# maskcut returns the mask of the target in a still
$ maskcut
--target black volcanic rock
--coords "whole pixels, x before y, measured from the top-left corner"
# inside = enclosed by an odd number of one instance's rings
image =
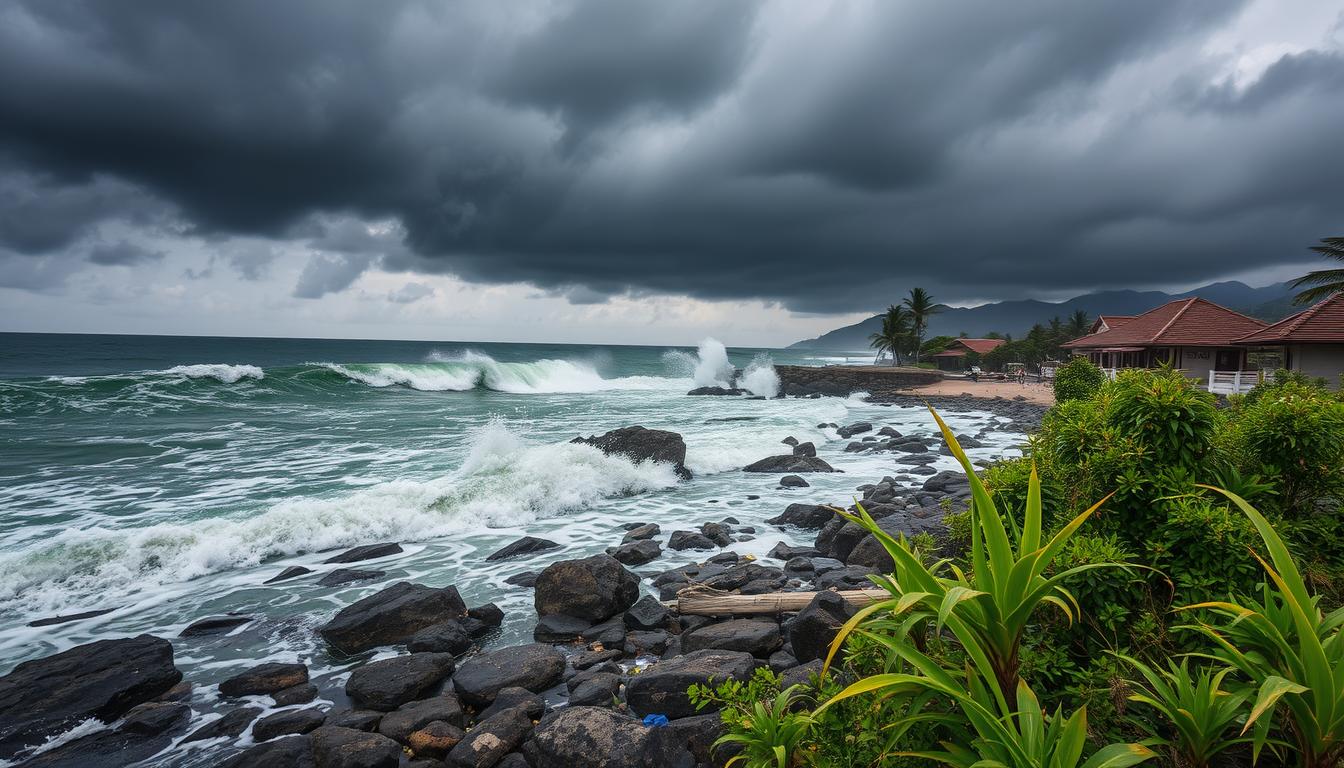
[[[103,640],[75,647],[57,654],[20,663],[8,674],[0,678],[0,759],[10,759],[28,745],[38,744],[84,720],[94,717],[108,723],[136,706],[167,691],[182,679],[181,672],[174,666],[172,645],[166,640],[149,635],[141,635],[134,638]]]
[[[346,564],[384,557],[401,553],[403,549],[396,543],[380,543],[355,547],[323,561],[326,564]]]
[[[480,654],[465,661],[453,677],[453,686],[462,701],[476,707],[489,706],[504,688],[521,687],[535,693],[543,691],[559,683],[565,667],[565,657],[560,651],[550,645],[535,643],[525,645],[508,647]]]
[[[383,711],[393,710],[428,693],[454,671],[454,657],[446,653],[414,653],[368,663],[358,667],[352,672],[344,690],[356,705],[362,708]]]
[[[779,455],[765,458],[744,467],[743,471],[748,472],[771,473],[775,474],[784,473],[836,472],[825,460],[811,456]]]
[[[529,536],[525,536],[488,555],[485,561],[490,562],[500,561],[559,548],[559,544],[550,540]]]
[[[222,695],[233,697],[252,695],[270,694],[308,682],[309,676],[307,667],[301,663],[286,663],[270,662],[253,667],[220,683],[219,690]]]
[[[535,585],[534,604],[538,615],[561,614],[599,622],[622,612],[635,603],[639,595],[639,579],[611,555],[602,554],[583,559],[559,561],[548,566],[540,575]]]
[[[319,630],[324,639],[339,651],[355,653],[378,646],[404,642],[421,629],[449,620],[458,620],[466,615],[466,607],[455,587],[433,588],[408,582],[398,582],[343,609],[329,622]]]
[[[671,431],[647,429],[641,426],[629,426],[608,432],[600,436],[591,436],[587,438],[576,438],[570,442],[592,445],[607,454],[618,454],[637,462],[648,460],[673,465],[679,477],[690,480],[692,474],[684,465],[686,453],[686,445],[681,435]]]

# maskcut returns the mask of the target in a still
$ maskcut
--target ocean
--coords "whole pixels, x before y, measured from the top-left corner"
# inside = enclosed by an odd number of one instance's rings
[[[779,540],[801,541],[763,522],[796,501],[850,503],[857,486],[897,472],[889,454],[851,454],[829,424],[869,420],[915,434],[935,431],[927,410],[869,404],[860,397],[796,399],[686,396],[692,387],[726,382],[737,367],[743,387],[768,398],[779,391],[773,363],[819,365],[847,358],[795,350],[728,349],[709,339],[696,348],[468,343],[23,334],[0,334],[0,675],[17,663],[97,639],[151,633],[173,640],[178,665],[197,687],[191,702],[198,722],[215,717],[224,705],[212,684],[262,660],[305,661],[326,702],[338,702],[340,684],[355,660],[331,656],[314,631],[340,608],[397,580],[457,586],[469,605],[495,601],[507,616],[494,645],[529,641],[535,619],[531,591],[506,584],[504,579],[566,557],[588,556],[620,542],[625,524],[652,521],[668,533],[732,516],[757,534],[733,549],[763,558]],[[693,480],[680,483],[669,466],[636,463],[568,441],[632,424],[682,433]],[[777,476],[740,473],[745,463],[790,450],[780,442],[787,436],[816,443],[819,455],[844,473],[808,476],[812,488],[780,489]],[[378,542],[400,542],[403,554],[354,566],[387,571],[383,579],[327,588],[316,583],[332,550]],[[556,540],[563,549],[497,564],[484,556],[524,534]],[[178,639],[178,632],[197,619],[234,612],[255,620],[227,635]],[[157,765],[210,765],[211,743],[176,746]],[[996,430],[974,457],[1009,454],[1022,436]],[[637,572],[653,574],[713,554],[668,552]],[[107,609],[103,616],[52,626],[27,627],[35,618]],[[262,583],[290,565],[306,565],[317,573],[272,585]],[[954,430],[998,418],[972,414],[948,417]]]

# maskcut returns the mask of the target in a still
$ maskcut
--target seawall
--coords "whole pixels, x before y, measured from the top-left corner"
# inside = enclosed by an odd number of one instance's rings
[[[854,392],[863,391],[876,395],[887,395],[931,384],[942,379],[942,372],[916,368],[871,366],[831,366],[819,367],[784,365],[776,365],[775,369],[781,379],[781,393],[792,396],[805,396],[813,394],[844,396]]]

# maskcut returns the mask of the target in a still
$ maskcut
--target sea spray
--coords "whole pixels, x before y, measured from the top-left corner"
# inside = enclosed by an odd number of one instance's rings
[[[677,375],[691,377],[695,387],[732,387],[737,368],[729,361],[725,346],[714,338],[706,338],[699,345],[694,355],[680,350],[674,350],[664,353],[663,358],[666,365]]]
[[[739,381],[739,386],[755,395],[770,398],[776,397],[779,393],[781,383],[770,356],[760,352],[744,370]]]

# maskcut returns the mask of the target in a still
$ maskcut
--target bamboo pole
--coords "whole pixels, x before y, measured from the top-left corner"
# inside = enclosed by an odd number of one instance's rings
[[[683,615],[703,615],[707,616],[724,615],[769,614],[800,611],[811,602],[818,592],[786,592],[751,595],[745,595],[709,592],[698,592],[693,589],[678,595],[678,600],[670,601],[666,604]],[[880,589],[839,591],[834,593],[858,608],[889,597],[890,592]]]

